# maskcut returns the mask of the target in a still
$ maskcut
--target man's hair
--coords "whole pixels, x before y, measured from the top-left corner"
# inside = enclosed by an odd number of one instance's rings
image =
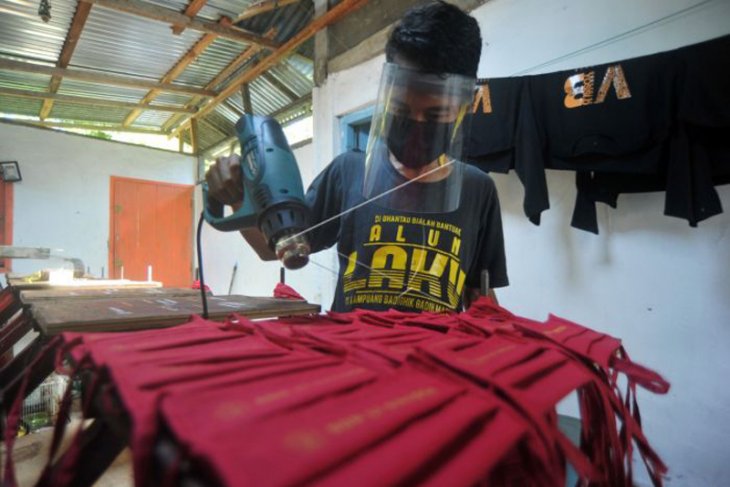
[[[433,74],[453,73],[472,77],[476,77],[482,46],[479,25],[475,19],[457,7],[442,1],[435,1],[409,10],[394,28],[386,45],[386,61],[393,62],[397,56],[422,71]]]

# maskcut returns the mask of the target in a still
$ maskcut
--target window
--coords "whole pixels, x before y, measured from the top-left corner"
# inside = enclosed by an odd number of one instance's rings
[[[341,117],[340,122],[340,127],[342,139],[342,147],[343,151],[352,150],[359,150],[364,152],[367,147],[373,112],[373,106]]]

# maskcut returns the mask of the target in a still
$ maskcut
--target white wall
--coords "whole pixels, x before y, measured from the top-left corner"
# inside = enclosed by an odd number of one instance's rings
[[[718,188],[727,213],[711,218],[692,230],[684,221],[663,216],[664,194],[658,193],[620,196],[618,211],[599,207],[599,237],[569,227],[575,194],[573,173],[552,172],[547,175],[552,205],[538,228],[530,224],[522,213],[523,190],[515,175],[495,175],[502,205],[511,286],[497,292],[502,304],[518,314],[541,319],[551,312],[622,338],[633,359],[660,370],[673,385],[666,397],[639,392],[646,434],[670,467],[668,486],[726,486],[730,471],[726,448],[730,447],[730,388],[726,387],[730,364],[726,351],[730,336],[730,186]],[[730,0],[615,0],[607,3],[578,0],[490,0],[472,13],[480,22],[485,43],[479,77],[493,77],[554,71],[619,60],[683,46],[730,33]],[[355,68],[330,75],[325,84],[314,92],[315,135],[314,140],[315,167],[320,170],[340,150],[338,118],[375,101],[382,55]],[[322,281],[321,296],[331,296],[334,280]],[[578,414],[573,402],[560,405],[564,413]],[[646,475],[637,467],[638,483],[649,484]],[[324,262],[337,269],[331,253]]]
[[[102,269],[108,277],[108,256],[110,177],[117,176],[184,184],[194,184],[196,159],[186,155],[62,133],[57,131],[0,123],[0,160],[18,160],[23,180],[14,186],[13,244],[19,246],[33,246],[64,250],[63,255],[82,259],[93,275],[100,276]],[[30,273],[46,267],[62,267],[64,262],[55,260],[14,260],[12,266],[13,273]]]

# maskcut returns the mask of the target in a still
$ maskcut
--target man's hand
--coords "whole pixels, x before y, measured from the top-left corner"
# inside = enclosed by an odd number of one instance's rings
[[[227,157],[219,157],[206,173],[206,181],[208,185],[208,196],[224,204],[233,206],[235,210],[241,205],[243,198],[243,189],[241,173],[240,158],[236,155],[232,155]]]
[[[208,185],[208,196],[224,204],[232,206],[235,211],[239,209],[243,202],[243,187],[239,155],[232,155],[227,157],[219,157],[206,173],[206,181]],[[267,261],[277,260],[276,255],[269,246],[265,237],[259,228],[253,227],[239,230],[244,238],[262,260]]]

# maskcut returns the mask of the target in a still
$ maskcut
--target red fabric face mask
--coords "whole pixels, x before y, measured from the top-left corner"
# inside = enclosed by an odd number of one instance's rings
[[[231,485],[350,484],[353,478],[378,482],[441,485],[507,484],[538,485],[564,483],[564,457],[574,464],[584,479],[608,485],[631,485],[631,449],[637,446],[651,475],[658,483],[666,468],[643,436],[634,389],[636,383],[662,393],[669,385],[657,374],[630,361],[617,339],[553,316],[544,325],[515,315],[486,299],[477,300],[466,314],[353,311],[255,322],[233,314],[222,324],[195,317],[187,324],[172,328],[129,333],[64,334],[64,340],[78,344],[69,352],[93,374],[107,371],[132,422],[132,446],[137,483],[148,484],[153,448],[162,423],[184,448],[189,461],[212,473],[217,481]],[[578,392],[582,425],[582,452],[572,445],[557,429],[555,403],[574,390]],[[626,396],[622,397],[615,380],[620,372],[629,378]],[[71,468],[83,459],[71,459],[65,467]],[[256,448],[240,448],[255,438]],[[172,468],[165,476],[175,482]]]
[[[294,411],[286,415],[270,417],[241,428],[236,432],[202,445],[225,485],[260,485],[279,486],[300,484],[385,440],[406,425],[442,407],[463,393],[464,389],[411,370],[403,370],[384,377],[374,383],[336,400],[323,401],[301,410]],[[241,438],[258,438],[256,447],[243,452],[238,447]]]

